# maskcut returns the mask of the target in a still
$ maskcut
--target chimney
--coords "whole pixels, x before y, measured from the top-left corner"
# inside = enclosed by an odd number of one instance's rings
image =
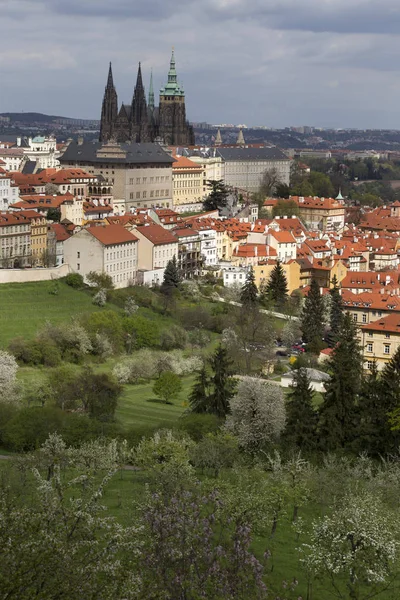
[[[79,146],[82,145],[83,145],[84,140],[83,136],[79,136],[78,135],[77,142]]]

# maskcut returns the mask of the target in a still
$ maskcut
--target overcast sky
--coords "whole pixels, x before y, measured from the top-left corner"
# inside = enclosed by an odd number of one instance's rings
[[[72,117],[99,118],[102,97],[107,76],[108,62],[112,61],[119,101],[131,102],[138,62],[141,61],[146,89],[152,67],[156,92],[166,81],[171,50],[175,46],[178,76],[185,89],[187,113],[190,120],[280,127],[292,125],[310,125],[326,127],[351,127],[400,128],[400,0],[0,0],[1,45],[0,56],[0,111],[35,111]]]

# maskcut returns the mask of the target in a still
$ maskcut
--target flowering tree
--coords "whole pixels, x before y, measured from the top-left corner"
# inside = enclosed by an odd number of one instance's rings
[[[398,558],[399,547],[397,519],[374,494],[365,493],[361,496],[352,494],[346,495],[332,513],[314,521],[310,534],[310,542],[302,545],[299,549],[302,555],[301,561],[311,577],[329,575],[334,591],[339,598],[347,597],[353,600],[359,600],[373,597],[388,587],[393,576],[394,566]]]
[[[138,308],[139,308],[134,299],[133,296],[128,296],[125,302],[124,307],[124,312],[127,317],[132,316],[137,312]]]
[[[16,376],[18,369],[18,365],[14,356],[6,351],[0,351],[0,401],[10,403],[16,402],[18,398],[16,392]]]
[[[256,378],[245,377],[240,381],[236,395],[230,402],[231,415],[227,417],[226,425],[227,429],[237,436],[239,445],[248,451],[253,452],[258,450],[266,444],[277,440],[285,424],[285,414],[284,397],[280,387]]]

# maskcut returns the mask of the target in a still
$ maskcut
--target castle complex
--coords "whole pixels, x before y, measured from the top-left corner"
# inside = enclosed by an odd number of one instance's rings
[[[147,102],[143,83],[140,62],[132,101],[130,105],[122,103],[119,111],[117,93],[114,85],[111,62],[102,106],[100,136],[100,142],[106,142],[111,140],[119,142],[136,142],[141,143],[159,141],[167,145],[194,145],[194,135],[193,130],[186,118],[185,99],[183,87],[178,84],[175,63],[174,50],[172,52],[167,84],[160,91],[159,106],[155,107],[152,74],[150,81],[149,93]]]

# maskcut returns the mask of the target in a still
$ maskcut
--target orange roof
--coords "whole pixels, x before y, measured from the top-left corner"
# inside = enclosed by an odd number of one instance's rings
[[[270,247],[264,244],[248,244],[244,244],[237,246],[233,256],[237,256],[245,258],[256,257],[261,257],[266,258],[272,254]],[[274,249],[274,254],[276,257],[276,252]]]
[[[268,232],[279,242],[277,243],[295,243],[295,239],[294,239],[292,234],[288,231],[272,231]]]
[[[400,312],[400,297],[386,293],[374,292],[365,292],[358,294],[353,293],[347,289],[341,289],[341,295],[344,306],[355,308],[368,308],[373,310],[386,311],[393,311]]]
[[[137,242],[138,238],[125,228],[121,225],[110,225],[102,226],[98,226],[90,227],[86,229],[89,233],[104,245],[113,245],[126,243],[133,242]]]
[[[391,333],[396,333],[400,334],[400,315],[393,313],[374,322],[364,325],[362,325],[362,329],[368,331],[379,331]]]
[[[146,225],[140,228],[138,231],[151,242],[155,245],[159,245],[173,243],[177,243],[177,239],[171,232],[160,225],[156,224]]]
[[[175,161],[172,166],[173,172],[180,171],[178,170],[183,170],[184,172],[189,170],[192,169],[196,171],[202,171],[203,169],[201,165],[192,161],[189,159],[185,157],[181,156],[174,156],[175,160]]]
[[[298,204],[300,208],[305,207],[309,209],[341,209],[345,210],[344,204],[335,199],[331,198],[309,197],[290,196],[289,199],[294,201]]]
[[[10,225],[20,225],[25,224],[29,221],[24,214],[18,213],[12,213],[8,212],[6,213],[0,213],[0,226],[4,227]],[[38,216],[36,212],[36,216]]]
[[[70,237],[70,234],[68,233],[66,228],[61,224],[57,223],[54,223],[49,225],[49,229],[53,230],[55,232],[57,241],[60,242],[64,241]]]

